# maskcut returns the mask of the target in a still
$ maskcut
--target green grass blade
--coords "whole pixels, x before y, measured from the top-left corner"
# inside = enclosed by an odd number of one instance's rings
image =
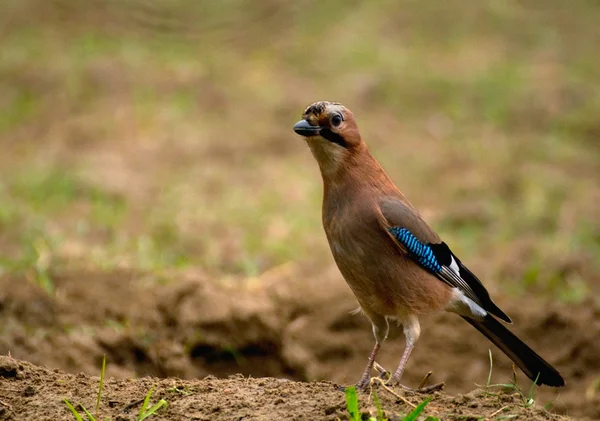
[[[143,416],[146,412],[146,410],[148,407],[151,396],[153,392],[153,388],[151,388],[148,392],[145,398],[141,409],[138,417],[138,421],[141,421]]]
[[[535,379],[530,388],[527,397],[527,404],[531,405],[534,403],[535,399],[535,387],[538,383],[540,374],[539,372]]]
[[[150,408],[146,413],[142,414],[140,414],[138,421],[142,421],[154,414],[161,408],[164,407],[166,408],[168,405],[166,401],[167,400],[162,399],[161,400]]]
[[[427,398],[422,402],[407,415],[404,417],[402,421],[416,421],[427,405],[430,402],[431,398]]]
[[[64,401],[69,410],[71,411],[77,421],[83,421],[82,417],[68,400],[69,399],[64,399]]]
[[[96,421],[95,417],[82,405],[81,406],[82,408],[89,420],[90,421]]]
[[[377,411],[377,421],[386,421],[382,407],[375,388],[372,390],[373,400],[374,401]]]
[[[355,386],[348,386],[345,390],[347,409],[350,415],[350,421],[360,421],[361,419],[359,412],[358,405],[358,400]]]
[[[101,373],[99,387],[95,411],[96,416],[98,416],[98,414],[101,398],[101,394],[102,394],[105,375],[106,365],[106,354],[103,355]]]

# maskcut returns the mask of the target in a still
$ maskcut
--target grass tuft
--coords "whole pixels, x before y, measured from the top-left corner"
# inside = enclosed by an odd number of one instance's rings
[[[355,386],[350,386],[345,389],[346,407],[350,417],[350,421],[362,421],[362,416],[359,410],[359,405],[357,393]],[[375,417],[371,416],[368,421],[387,421],[386,417],[375,388],[371,389],[373,401],[375,405],[376,413]],[[432,398],[427,398],[422,402],[411,410],[411,412],[402,418],[402,421],[416,421]],[[434,417],[428,417],[427,420],[432,421],[438,420]]]
[[[148,408],[150,404],[150,400],[154,390],[152,387],[146,395],[136,421],[142,421],[157,413],[162,408],[166,408],[168,405],[166,399],[161,399],[155,404]],[[100,378],[96,402],[95,415],[91,414],[82,403],[78,405],[84,413],[88,420],[89,421],[95,421],[99,420],[99,411],[104,382],[106,367],[106,354],[103,358]],[[83,421],[83,417],[77,410],[73,404],[66,398],[63,401],[74,417],[76,421]],[[104,420],[110,421],[109,417]]]
[[[138,417],[138,421],[142,421],[154,414],[160,409],[164,407],[166,408],[167,404],[166,400],[162,399],[158,402],[148,409],[148,404],[149,406],[151,396],[153,392],[153,389],[150,389],[145,398],[141,409]]]

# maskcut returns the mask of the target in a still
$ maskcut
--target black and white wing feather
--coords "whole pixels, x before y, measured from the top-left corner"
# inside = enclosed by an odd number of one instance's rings
[[[389,225],[388,231],[397,243],[405,250],[407,254],[421,266],[452,287],[456,288],[466,297],[482,309],[492,314],[506,322],[511,323],[511,319],[492,301],[487,290],[481,282],[452,252],[448,246],[443,242],[439,238],[414,210],[396,198],[384,198],[380,204],[381,210]]]

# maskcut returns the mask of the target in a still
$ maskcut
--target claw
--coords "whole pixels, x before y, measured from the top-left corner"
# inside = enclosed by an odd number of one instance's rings
[[[367,391],[369,388],[371,383],[371,379],[367,377],[368,378],[362,378],[357,382],[355,386],[357,390],[362,391]]]

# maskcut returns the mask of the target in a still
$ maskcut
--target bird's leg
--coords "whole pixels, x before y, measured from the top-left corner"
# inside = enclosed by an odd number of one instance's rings
[[[357,382],[356,387],[357,389],[364,390],[368,387],[370,383],[371,373],[375,360],[377,354],[381,346],[381,345],[377,340],[369,357],[367,365],[359,381]]]
[[[374,314],[370,314],[363,310],[370,320],[372,324],[373,332],[376,342],[369,357],[367,365],[360,379],[356,385],[356,389],[363,390],[367,389],[370,384],[371,372],[375,363],[375,359],[381,347],[381,345],[387,337],[389,329],[389,325],[386,317]]]
[[[400,385],[400,381],[411,353],[420,335],[420,325],[418,319],[415,315],[409,315],[401,318],[401,321],[403,325],[404,334],[406,339],[406,345],[398,367],[388,382],[391,384]]]
[[[403,389],[426,393],[430,393],[434,391],[442,389],[445,383],[441,383],[426,387],[421,387],[418,389],[413,389],[401,384],[400,381],[410,356],[420,335],[420,326],[417,317],[412,315],[402,320],[406,341],[406,345],[398,367],[388,382],[388,384],[395,385],[403,388]]]
[[[414,344],[407,341],[406,346],[399,364],[396,370],[392,376],[390,380],[391,383],[399,383],[403,375],[403,373],[411,353],[414,348]]]

